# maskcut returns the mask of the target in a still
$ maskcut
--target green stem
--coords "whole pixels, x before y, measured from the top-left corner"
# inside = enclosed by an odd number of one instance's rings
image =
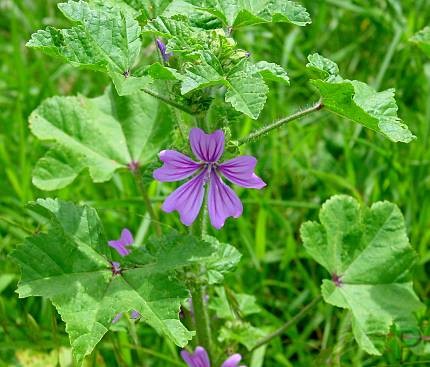
[[[278,329],[270,334],[269,334],[258,341],[252,349],[251,352],[266,344],[270,342],[281,335],[289,328],[296,323],[302,318],[306,315],[306,313],[319,303],[322,298],[319,294],[313,301],[301,309],[302,310],[298,313],[291,319]]]
[[[141,173],[139,169],[138,169],[134,172],[133,173],[135,178],[136,184],[140,192],[152,222],[154,224],[157,235],[160,236],[162,235],[162,232],[158,217],[155,212],[151,201],[145,188],[142,178]]]
[[[212,345],[210,323],[207,305],[204,298],[205,294],[203,285],[199,284],[199,280],[197,279],[196,283],[191,290],[192,302],[193,306],[195,323],[197,338],[199,345],[205,348],[208,353],[210,360],[212,360]],[[207,212],[208,211],[204,210],[200,222],[201,238],[203,238],[206,233],[206,224],[205,224]]]
[[[197,336],[198,344],[206,349],[211,360],[212,354],[211,331],[210,332],[209,317],[204,298],[204,288],[200,285],[196,285],[191,291],[192,301],[194,313],[195,324]]]
[[[191,115],[194,115],[195,113],[193,110],[188,107],[169,99],[151,90],[144,88],[140,89],[146,93],[162,101],[167,104]]]
[[[274,122],[259,129],[253,132],[249,135],[239,140],[237,144],[241,145],[245,144],[257,139],[263,135],[275,129],[279,128],[283,125],[294,120],[296,120],[321,109],[324,107],[322,99],[312,106],[306,109],[297,112],[293,114]]]

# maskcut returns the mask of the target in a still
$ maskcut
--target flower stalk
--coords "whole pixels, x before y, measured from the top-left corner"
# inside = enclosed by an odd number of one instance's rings
[[[195,111],[194,111],[190,108],[177,102],[172,100],[157,93],[151,90],[146,88],[142,88],[141,90],[146,93],[159,100],[173,107],[186,113],[190,115],[195,115]]]
[[[259,129],[253,132],[246,137],[239,139],[238,144],[239,146],[253,141],[257,139],[275,129],[279,128],[285,124],[292,121],[299,119],[305,116],[321,109],[325,106],[321,100],[317,102],[317,103],[310,107],[299,111],[293,114],[274,122]]]

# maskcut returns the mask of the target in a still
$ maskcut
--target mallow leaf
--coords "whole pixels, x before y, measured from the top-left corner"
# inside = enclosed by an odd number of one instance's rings
[[[394,97],[395,93],[394,89],[390,89],[380,92],[375,91],[373,88],[362,82],[343,79],[338,73],[339,71],[337,65],[332,61],[317,54],[313,54],[308,57],[309,62],[307,66],[316,77],[310,82],[317,88],[321,95],[324,106],[326,109],[384,135],[392,141],[408,143],[416,138],[397,115],[398,108]]]
[[[170,117],[166,117],[166,111],[158,111],[162,108],[154,98],[142,92],[137,93],[127,97],[119,97],[113,89],[108,89],[104,95],[96,98],[74,97],[52,97],[43,102],[29,117],[31,132],[41,140],[55,141],[54,147],[37,163],[33,173],[33,183],[38,187],[44,190],[53,190],[62,188],[70,184],[87,167],[94,182],[103,182],[109,180],[115,171],[122,168],[126,168],[135,163],[143,164],[149,162],[155,155],[166,140],[171,127]],[[157,123],[159,114],[163,116],[163,124]]]
[[[414,43],[429,57],[430,57],[430,26],[425,27],[425,28],[418,32],[412,37],[411,37],[410,41]]]
[[[207,282],[212,285],[215,284],[222,283],[225,274],[232,271],[240,261],[242,254],[233,246],[229,244],[219,242],[216,238],[208,235],[207,235],[202,239],[206,242],[212,246],[215,250],[212,257],[207,261],[206,266]]]
[[[134,80],[128,80],[129,76],[137,80],[138,76],[132,75],[132,69],[138,58],[141,47],[141,28],[132,11],[127,11],[124,7],[110,2],[94,2],[88,3],[82,0],[76,1],[71,0],[67,2],[58,4],[59,10],[76,25],[67,29],[57,29],[49,26],[44,30],[40,30],[33,34],[27,45],[31,48],[38,49],[52,56],[57,56],[76,67],[83,67],[107,73],[114,79],[116,85],[121,86],[118,90],[121,95],[135,91],[143,85],[148,84],[152,80],[145,78],[138,80],[139,84]],[[119,84],[121,77],[126,85]]]
[[[226,26],[235,29],[246,26],[249,26],[257,24],[282,22],[291,23],[300,26],[304,26],[311,23],[310,16],[303,6],[295,2],[287,0],[208,0],[202,1],[186,0],[174,0],[168,8],[169,15],[177,14],[188,15],[193,11],[206,11],[220,19]]]
[[[114,272],[112,268],[111,248],[108,246],[102,225],[96,211],[89,206],[77,206],[71,203],[57,200],[37,200],[32,209],[42,215],[49,223],[48,231],[27,238],[11,255],[21,267],[22,276],[17,291],[20,297],[41,296],[50,299],[65,323],[77,365],[81,365],[85,356],[91,353],[95,346],[108,331],[113,319],[118,313],[135,310],[139,312],[143,321],[181,347],[185,346],[194,334],[187,330],[179,320],[180,304],[188,298],[188,291],[182,283],[174,278],[175,273],[195,264],[202,263],[212,255],[213,247],[190,236],[185,236],[175,233],[153,240],[144,248],[135,248],[132,253],[141,252],[143,256],[135,256],[139,261],[121,264],[121,273]]]
[[[301,228],[301,234],[305,248],[309,255],[330,273],[331,279],[323,279],[322,292],[324,300],[332,305],[351,310],[353,334],[360,347],[370,354],[381,355],[380,344],[393,325],[409,330],[418,328],[414,312],[420,309],[422,305],[414,291],[411,279],[411,271],[416,259],[416,254],[409,242],[406,232],[404,218],[396,205],[388,202],[377,202],[369,208],[360,206],[356,200],[347,196],[334,196],[325,203],[319,213],[320,222],[305,222]]]

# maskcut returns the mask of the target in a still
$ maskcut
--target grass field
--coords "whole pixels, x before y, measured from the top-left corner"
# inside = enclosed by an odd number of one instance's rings
[[[304,251],[299,235],[300,223],[316,217],[320,204],[334,194],[348,194],[367,204],[387,199],[398,204],[405,216],[411,242],[419,255],[414,284],[417,294],[428,306],[430,292],[430,61],[408,39],[430,22],[430,0],[302,0],[314,20],[310,26],[300,28],[285,24],[253,27],[237,35],[241,47],[249,51],[255,60],[270,60],[284,66],[289,72],[292,85],[275,87],[259,120],[233,127],[238,136],[243,136],[257,126],[287,115],[318,100],[318,94],[309,83],[305,66],[307,54],[317,52],[337,62],[344,77],[364,81],[379,90],[395,88],[400,115],[418,139],[410,144],[393,143],[373,132],[322,110],[244,148],[259,158],[258,172],[269,185],[263,192],[248,190],[238,191],[245,205],[244,215],[239,220],[230,220],[217,237],[238,247],[244,256],[237,271],[227,279],[227,285],[236,291],[253,294],[264,311],[253,318],[254,323],[264,327],[265,323],[281,325],[319,294],[320,280],[327,275]],[[68,24],[52,0],[0,0],[0,366],[70,366],[70,348],[64,325],[51,304],[39,298],[19,299],[15,291],[20,272],[7,254],[28,235],[37,230],[35,220],[25,208],[26,203],[40,197],[59,197],[69,200],[91,203],[98,209],[112,238],[125,226],[135,229],[138,242],[143,242],[150,231],[147,212],[132,179],[126,174],[118,173],[110,183],[93,184],[85,172],[71,186],[58,192],[48,193],[40,191],[31,184],[32,169],[47,147],[30,134],[28,127],[28,116],[45,98],[55,95],[99,96],[110,81],[96,72],[78,70],[26,48],[25,44],[33,32],[48,25],[62,26]],[[320,302],[307,316],[246,363],[251,367],[268,366],[371,366],[430,365],[430,356],[416,356],[395,341],[383,357],[372,357],[360,351],[352,337],[350,321],[345,312]],[[124,320],[113,327],[87,362],[87,366],[183,366],[176,347],[142,324],[134,324]],[[158,208],[170,187],[153,182],[150,195]],[[164,225],[181,226],[177,216],[159,212]],[[422,325],[428,325],[429,313],[422,313]]]

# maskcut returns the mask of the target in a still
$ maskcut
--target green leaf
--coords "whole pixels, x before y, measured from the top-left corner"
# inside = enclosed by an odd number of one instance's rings
[[[338,68],[336,64],[330,60],[324,58],[317,54],[308,56],[309,62],[307,66],[322,79],[316,79],[312,80],[312,84],[319,90],[325,108],[355,122],[384,135],[392,141],[408,143],[416,138],[398,116],[397,113],[398,108],[394,97],[395,93],[394,89],[389,89],[382,92],[377,92],[365,83],[343,79],[338,73]]]
[[[258,328],[253,326],[250,323],[237,321],[235,322],[227,322],[225,327],[224,325],[220,330],[218,340],[230,346],[234,343],[242,344],[250,352],[256,345],[258,341],[266,335],[264,331]]]
[[[118,5],[113,6],[110,2],[96,2],[88,3],[84,1],[74,1],[70,0],[66,3],[57,4],[65,16],[77,24],[71,28],[58,30],[52,27],[34,33],[27,45],[28,47],[38,49],[52,56],[57,56],[76,67],[83,67],[108,73],[112,75],[125,75],[130,76],[131,70],[137,59],[141,48],[141,42],[140,38],[141,30],[138,21],[134,19],[133,13],[122,6]],[[130,87],[126,86],[118,91],[122,94],[128,93]],[[132,79],[128,79],[127,84],[130,84]],[[115,83],[117,86],[119,78]]]
[[[197,240],[190,236],[185,236],[174,233],[159,239],[151,240],[147,248],[137,248],[132,251],[146,254],[139,257],[145,261],[139,261],[128,266],[126,261],[120,275],[113,275],[111,268],[111,250],[107,243],[100,220],[95,210],[87,206],[76,206],[71,203],[55,200],[39,200],[32,208],[49,221],[48,232],[27,238],[12,254],[22,269],[22,277],[18,286],[19,297],[40,296],[50,299],[66,324],[66,330],[69,335],[75,359],[80,366],[84,357],[90,353],[108,330],[115,315],[121,312],[136,310],[141,314],[141,319],[146,323],[181,347],[185,346],[194,335],[181,324],[178,316],[181,303],[188,297],[188,292],[183,284],[173,278],[175,272],[198,263],[202,263],[212,255],[213,249],[206,243]]]
[[[296,2],[285,0],[255,0],[251,1],[245,0],[209,0],[197,2],[190,0],[186,1],[182,0],[174,0],[168,9],[168,15],[180,14],[189,16],[191,12],[206,11],[217,17],[227,26],[236,29],[241,27],[254,25],[257,24],[282,22],[291,23],[300,26],[304,26],[312,22],[305,8]]]
[[[33,173],[33,181],[36,186],[44,190],[53,190],[65,187],[72,182],[83,169],[88,168],[94,182],[103,182],[109,180],[116,170],[127,167],[131,162],[139,162],[143,164],[151,160],[166,140],[171,126],[168,118],[163,118],[163,124],[157,123],[159,110],[158,101],[142,92],[126,97],[120,97],[112,90],[108,90],[103,96],[91,99],[83,97],[56,97],[50,98],[43,102],[30,116],[30,126],[33,134],[42,140],[51,140],[56,142],[55,146],[37,164]]]
[[[217,296],[210,300],[210,309],[214,310],[218,319],[233,320],[257,313],[261,311],[260,307],[256,303],[256,298],[250,295],[244,294],[235,293],[231,291],[227,294],[225,287],[216,287],[215,290]]]
[[[119,96],[126,96],[131,95],[140,91],[144,88],[147,87],[153,83],[153,79],[149,76],[141,76],[137,77],[133,76],[125,76],[122,74],[111,72],[110,71],[109,76],[110,76]]]
[[[260,75],[251,75],[245,71],[239,71],[229,76],[228,81],[228,89],[225,98],[226,102],[231,103],[234,108],[254,119],[258,118],[266,102],[269,89]]]
[[[355,199],[345,196],[334,196],[323,205],[319,215],[320,222],[307,222],[302,225],[301,234],[306,251],[331,274],[331,280],[323,280],[322,293],[325,301],[335,306],[350,309],[353,319],[353,333],[360,347],[370,354],[380,355],[381,351],[375,344],[382,337],[388,334],[393,324],[408,328],[416,328],[416,320],[413,313],[422,307],[413,289],[411,279],[411,271],[416,259],[416,253],[410,245],[406,232],[404,219],[399,209],[394,204],[387,202],[378,202],[370,208],[362,208]]]
[[[234,269],[241,259],[242,255],[235,247],[229,244],[221,243],[214,237],[206,235],[203,240],[211,245],[215,250],[215,251],[211,259],[207,261],[206,269],[207,271],[208,283],[212,285],[222,282],[224,278],[224,274],[230,272]]]
[[[265,80],[269,80],[277,82],[283,82],[289,84],[289,78],[286,70],[282,67],[274,63],[270,63],[265,61],[261,61],[250,66],[251,73],[259,73]]]
[[[429,57],[430,57],[430,27],[428,26],[423,29],[417,33],[412,37],[411,37],[410,41],[414,43]]]

